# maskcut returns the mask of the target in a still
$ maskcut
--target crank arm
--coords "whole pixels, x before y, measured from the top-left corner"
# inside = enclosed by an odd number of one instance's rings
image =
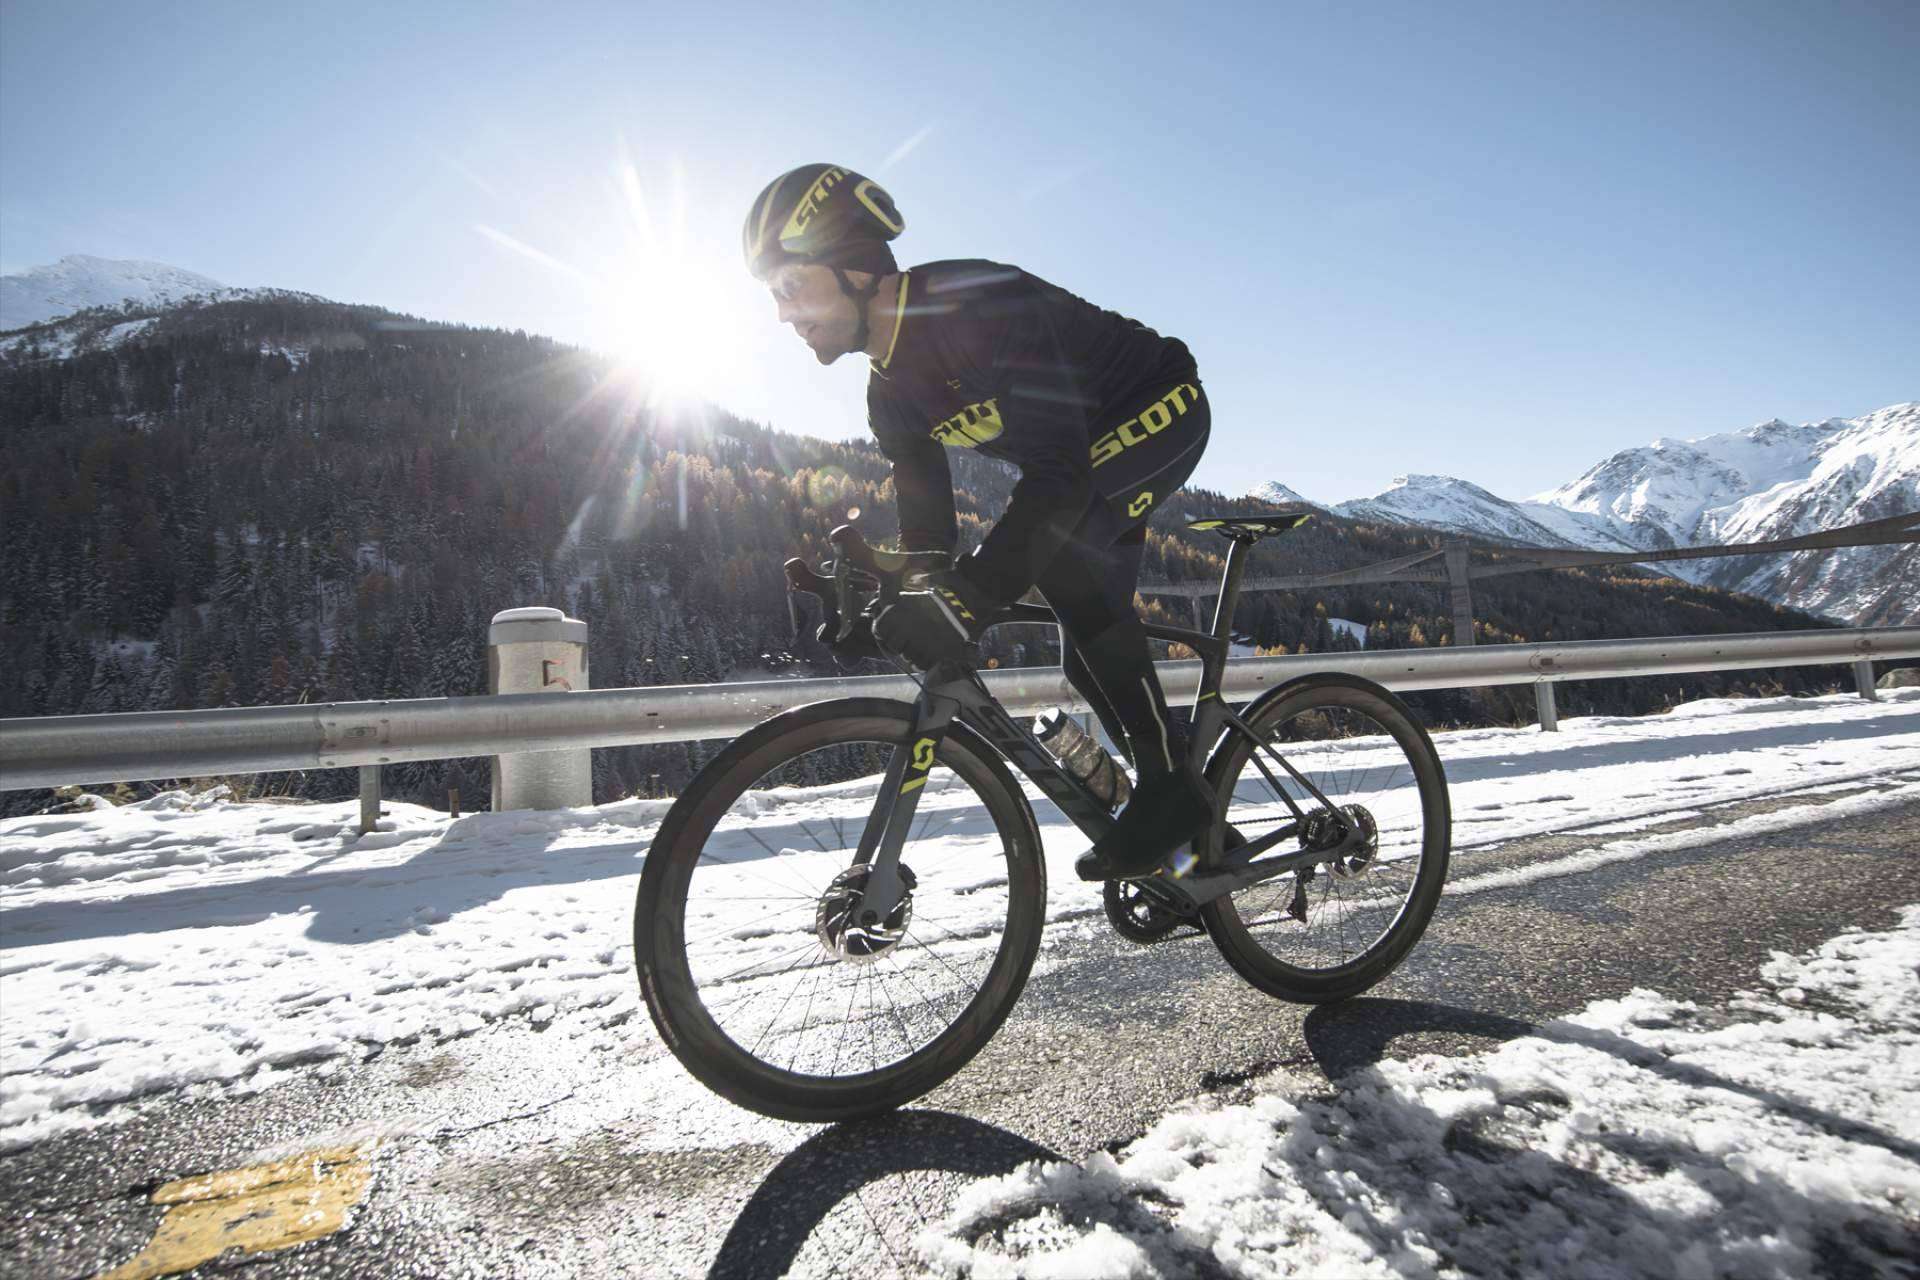
[[[1177,879],[1158,876],[1135,881],[1148,896],[1184,917],[1196,914],[1200,907],[1219,898],[1289,872],[1316,865],[1334,856],[1333,851],[1301,851],[1289,854],[1246,862],[1223,870]]]

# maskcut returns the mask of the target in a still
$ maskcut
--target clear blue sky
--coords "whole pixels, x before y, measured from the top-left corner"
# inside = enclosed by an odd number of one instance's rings
[[[737,226],[753,193],[784,167],[824,159],[880,176],[908,214],[903,261],[977,255],[1010,261],[1190,342],[1215,405],[1215,437],[1197,480],[1234,493],[1273,477],[1324,500],[1374,493],[1401,471],[1456,473],[1516,497],[1564,482],[1610,451],[1655,438],[1857,414],[1920,394],[1920,5],[1858,3],[1047,5],[618,4],[144,5],[5,1],[0,11],[0,266],[11,272],[74,252],[160,260],[235,284],[279,285],[443,319],[527,329],[672,367],[674,379],[747,416],[819,435],[860,433],[864,361],[820,369],[737,266]]]

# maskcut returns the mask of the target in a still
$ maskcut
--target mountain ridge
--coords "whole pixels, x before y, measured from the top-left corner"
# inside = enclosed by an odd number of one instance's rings
[[[1379,495],[1319,506],[1338,514],[1526,545],[1618,551],[1659,551],[1684,546],[1771,541],[1920,510],[1920,402],[1902,402],[1856,417],[1793,425],[1776,418],[1742,430],[1681,439],[1666,437],[1609,455],[1572,481],[1521,500],[1508,500],[1455,476],[1403,475]],[[1753,594],[1782,604],[1871,626],[1920,621],[1920,550],[1911,544],[1665,563],[1658,570],[1693,583]]]

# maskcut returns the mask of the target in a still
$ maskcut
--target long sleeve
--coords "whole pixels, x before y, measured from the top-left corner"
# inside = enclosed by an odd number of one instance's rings
[[[868,396],[869,428],[891,463],[902,550],[952,552],[958,544],[958,527],[949,465],[942,446],[931,438],[903,428],[898,411],[883,393],[870,384]]]

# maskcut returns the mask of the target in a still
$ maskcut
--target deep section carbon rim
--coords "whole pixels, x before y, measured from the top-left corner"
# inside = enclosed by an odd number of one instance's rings
[[[708,1083],[747,1105],[799,1119],[898,1104],[956,1071],[991,1034],[1024,981],[1037,943],[1045,876],[1025,831],[1017,798],[998,786],[989,767],[948,739],[922,791],[900,862],[913,884],[908,901],[886,921],[862,921],[848,912],[865,871],[852,865],[894,746],[865,721],[860,736],[837,736],[831,723],[786,738],[793,746],[714,778],[700,820],[676,833],[676,871],[650,909],[671,927],[653,932],[678,952],[660,965],[670,1021],[698,1042],[679,1056]]]
[[[1284,824],[1300,825],[1302,833],[1273,850],[1288,854],[1321,841],[1345,851],[1318,864],[1241,890],[1214,907],[1239,955],[1237,967],[1257,970],[1266,989],[1297,999],[1338,998],[1370,985],[1391,970],[1424,929],[1444,880],[1449,838],[1444,778],[1427,740],[1396,703],[1341,685],[1280,698],[1254,722],[1259,748],[1231,729],[1238,743],[1224,758],[1232,789],[1226,800],[1227,841],[1252,840]],[[1326,823],[1329,804],[1358,838],[1343,839],[1341,827]],[[1216,777],[1216,792],[1227,789],[1228,777]]]

